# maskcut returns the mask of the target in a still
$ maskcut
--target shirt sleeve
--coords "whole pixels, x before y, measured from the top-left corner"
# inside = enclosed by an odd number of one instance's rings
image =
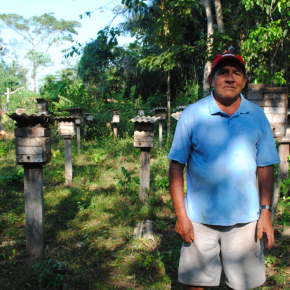
[[[172,160],[177,161],[182,164],[186,164],[191,153],[192,141],[192,130],[189,129],[188,124],[185,120],[184,115],[181,115],[178,121],[174,136],[174,137],[171,149],[167,157],[167,158]]]
[[[274,139],[271,126],[266,116],[264,117],[264,126],[260,140],[258,141],[257,148],[257,156],[256,163],[257,161],[257,166],[260,167],[271,165],[276,163],[280,163],[280,160],[279,155],[276,148]]]

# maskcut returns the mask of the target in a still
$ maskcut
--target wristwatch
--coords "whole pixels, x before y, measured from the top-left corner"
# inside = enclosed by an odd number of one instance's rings
[[[268,209],[271,213],[272,212],[271,207],[273,206],[269,205],[261,205],[260,208],[260,210],[264,209]]]

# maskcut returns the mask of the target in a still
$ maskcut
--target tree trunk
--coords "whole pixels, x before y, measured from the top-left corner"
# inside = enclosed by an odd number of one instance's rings
[[[206,12],[207,22],[207,50],[210,57],[213,40],[210,36],[212,35],[214,31],[213,24],[213,19],[211,5],[210,0],[202,0],[200,4],[204,6]],[[210,91],[210,85],[208,80],[208,76],[211,70],[211,62],[209,61],[207,61],[205,65],[204,72],[204,78],[203,85],[204,97],[208,95]]]
[[[218,31],[224,34],[225,32],[224,24],[223,20],[222,9],[220,0],[215,0],[215,8],[217,21],[218,27]]]
[[[167,114],[168,112],[167,119],[167,140],[168,140],[170,135],[171,119],[171,107],[170,98],[171,90],[170,92],[171,76],[170,71],[168,71],[167,74]]]

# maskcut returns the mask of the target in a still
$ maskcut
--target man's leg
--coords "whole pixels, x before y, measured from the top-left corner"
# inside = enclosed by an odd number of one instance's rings
[[[203,290],[204,287],[211,287],[218,286],[220,281],[221,272],[220,249],[219,241],[220,231],[214,227],[209,227],[202,224],[193,222],[194,234],[195,238],[192,244],[184,242],[182,247],[179,266],[178,279],[181,283],[187,285],[187,289]]]

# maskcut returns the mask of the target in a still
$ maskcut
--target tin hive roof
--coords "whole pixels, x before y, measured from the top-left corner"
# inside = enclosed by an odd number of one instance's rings
[[[175,108],[177,109],[184,109],[188,106],[179,106],[177,107]]]
[[[97,114],[93,113],[84,113],[84,115],[92,115],[97,116]]]
[[[177,113],[173,113],[171,116],[177,120],[178,120],[181,114],[181,112],[175,112]]]
[[[59,122],[73,122],[75,121],[75,117],[67,116],[59,116],[61,117],[56,117],[55,120]]]
[[[36,98],[37,101],[49,101],[43,98]]]
[[[40,125],[46,127],[50,126],[48,125],[50,124],[54,125],[54,121],[55,122],[52,116],[50,115],[43,114],[39,115],[35,114],[28,115],[25,113],[23,113],[19,115],[15,113],[14,113],[10,115],[7,115],[12,119],[17,122],[16,126],[19,127],[28,127]]]
[[[155,108],[149,111],[148,113],[150,113],[156,110],[167,110],[167,108],[163,107],[157,107],[159,108]]]
[[[153,117],[149,116],[147,117],[143,116],[139,117],[141,116],[136,116],[136,117],[130,120],[131,121],[135,123],[136,122],[141,123],[145,122],[143,123],[149,123],[147,122],[154,123],[159,119],[160,119],[160,117],[156,118],[154,115]]]

